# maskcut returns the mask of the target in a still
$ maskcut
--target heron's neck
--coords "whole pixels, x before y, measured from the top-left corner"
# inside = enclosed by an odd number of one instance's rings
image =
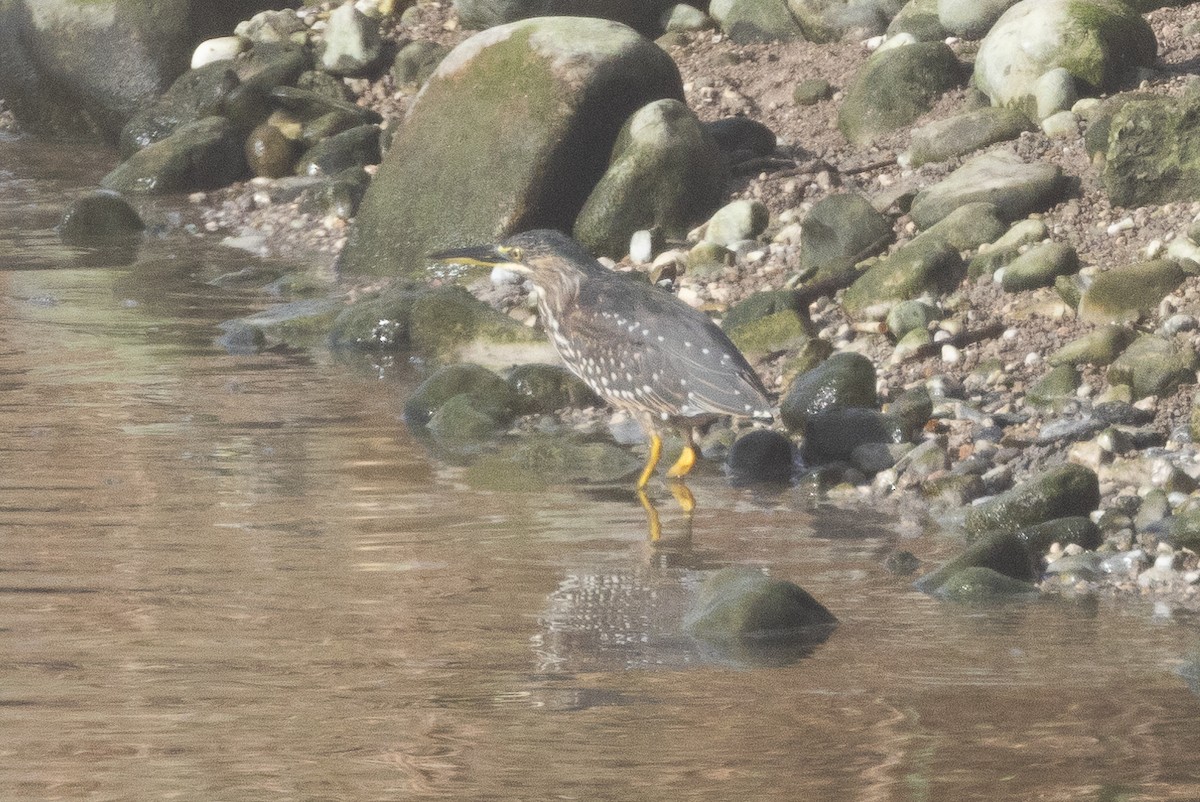
[[[579,290],[579,277],[575,275],[558,273],[544,278],[534,284],[535,292],[537,297],[540,315],[544,326],[548,326],[550,320],[562,320],[567,309],[571,308],[577,297]]]

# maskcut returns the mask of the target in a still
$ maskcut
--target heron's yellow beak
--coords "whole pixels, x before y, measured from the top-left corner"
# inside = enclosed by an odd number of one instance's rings
[[[429,254],[430,259],[442,262],[491,267],[499,266],[521,272],[528,272],[528,267],[521,262],[521,249],[499,245],[485,245],[445,250]]]

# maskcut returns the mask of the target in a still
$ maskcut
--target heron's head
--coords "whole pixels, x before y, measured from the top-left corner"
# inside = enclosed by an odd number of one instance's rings
[[[583,246],[560,232],[547,229],[538,229],[517,234],[498,244],[444,250],[429,255],[431,259],[443,262],[504,268],[529,277],[535,286],[543,290],[569,282],[574,282],[591,271],[604,269]]]

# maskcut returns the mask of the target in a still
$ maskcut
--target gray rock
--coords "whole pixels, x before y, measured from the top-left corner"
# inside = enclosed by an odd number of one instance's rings
[[[889,22],[900,10],[904,4],[903,0],[788,0],[788,7],[799,23],[805,37],[814,42],[857,41],[883,33],[887,28]]]
[[[1016,0],[937,0],[937,13],[940,24],[951,34],[968,39],[981,39],[1008,8],[1015,4]]]
[[[891,219],[875,210],[868,200],[861,195],[848,193],[830,195],[817,202],[801,223],[800,267],[802,272],[816,270],[829,263],[842,259],[856,262],[881,252],[895,239]]]
[[[545,17],[492,28],[465,40],[445,58],[414,101],[362,203],[339,266],[346,275],[418,275],[424,271],[426,254],[443,247],[500,240],[514,232],[536,228],[570,229],[589,194],[606,169],[619,131],[629,115],[649,102],[667,97],[683,100],[678,70],[665,52],[619,23],[576,17]]]
[[[885,321],[889,332],[895,339],[900,340],[911,331],[916,330],[927,331],[930,324],[942,318],[941,311],[935,306],[923,301],[912,300],[899,302],[889,310]]]
[[[709,242],[713,242],[728,247],[742,240],[753,239],[764,231],[769,220],[769,213],[766,206],[761,201],[740,199],[731,202],[720,209],[710,218],[706,227],[704,239]]]
[[[361,125],[323,139],[298,158],[295,170],[296,174],[310,176],[329,176],[351,169],[379,163],[381,156],[379,127],[374,125]]]
[[[790,481],[794,470],[795,450],[791,441],[781,433],[768,429],[755,429],[738,438],[730,449],[726,459],[726,466],[732,482],[738,486],[755,483],[786,483]]]
[[[302,37],[307,31],[307,27],[293,10],[267,10],[255,14],[236,25],[233,32],[238,36],[255,43],[271,43],[294,42],[298,36]]]
[[[793,99],[796,104],[802,106],[814,105],[831,97],[833,93],[833,88],[827,80],[818,78],[804,79],[797,83],[793,91]]]
[[[1108,368],[1107,379],[1111,385],[1127,385],[1131,388],[1135,399],[1168,394],[1180,385],[1194,383],[1197,358],[1195,351],[1188,345],[1182,344],[1153,335],[1143,335],[1136,338]]]
[[[892,19],[887,28],[887,35],[892,36],[906,33],[912,35],[919,41],[942,41],[952,34],[941,25],[938,7],[939,0],[909,0]]]
[[[901,419],[910,438],[921,431],[932,417],[933,403],[928,389],[923,385],[919,385],[904,392],[889,405],[887,411]]]
[[[904,422],[897,416],[866,408],[844,407],[809,415],[804,426],[804,440],[801,447],[801,456],[807,464],[820,464],[838,461],[850,462],[856,449],[867,443],[897,444],[905,442],[908,435]]]
[[[1080,267],[1076,251],[1070,244],[1063,242],[1049,242],[1034,247],[1017,257],[1003,268],[1002,286],[1006,292],[1016,292],[1054,285],[1056,277],[1077,272]]]
[[[878,408],[875,367],[868,358],[854,352],[841,352],[831,356],[815,368],[799,376],[794,380],[780,403],[780,418],[789,430],[803,432],[810,417],[823,412],[849,407]]]
[[[748,639],[764,640],[795,639],[810,641],[822,641],[837,623],[836,617],[808,593],[794,583],[770,578],[753,569],[744,567],[730,567],[712,574],[704,583],[694,605],[684,616],[683,629],[690,635],[707,640]]]
[[[1025,544],[1014,531],[993,531],[969,544],[963,551],[940,568],[918,579],[915,584],[917,588],[926,592],[934,592],[958,572],[968,568],[986,568],[1004,576],[1025,582],[1034,582],[1037,578],[1037,571],[1034,560]]]
[[[1045,555],[1055,543],[1063,546],[1074,545],[1090,550],[1098,548],[1101,544],[1102,538],[1100,528],[1087,516],[1071,516],[1056,519],[1025,527],[1017,531],[1017,537],[1023,541],[1032,555],[1038,557]]]
[[[1037,474],[1014,488],[968,509],[964,525],[969,537],[993,531],[1013,532],[1024,527],[1058,518],[1087,515],[1098,507],[1100,495],[1098,478],[1092,470],[1080,465],[1068,463]]]
[[[464,28],[481,30],[535,17],[550,16],[566,16],[589,17],[620,22],[633,28],[646,37],[656,37],[661,31],[661,16],[672,0],[453,0]]]
[[[353,3],[344,3],[335,7],[329,15],[319,54],[319,64],[323,70],[338,75],[361,75],[373,68],[383,55],[382,40],[379,33],[378,23],[359,11]]]
[[[687,3],[677,3],[668,7],[662,14],[661,23],[664,30],[668,32],[693,31],[700,31],[715,27],[715,21],[700,9]]]
[[[723,31],[735,42],[742,43],[777,41],[785,41],[804,38],[799,25],[788,9],[787,0],[710,0],[708,11]]]
[[[619,259],[627,253],[630,237],[638,230],[656,228],[667,238],[683,239],[689,229],[721,203],[727,174],[722,156],[714,140],[687,105],[671,98],[653,102],[638,110],[622,128],[614,145],[612,163],[582,206],[574,225],[573,236],[595,253]]]
[[[1059,408],[1066,402],[1074,399],[1076,391],[1081,383],[1081,379],[1074,366],[1063,364],[1054,367],[1042,377],[1031,385],[1026,392],[1026,401],[1033,406]]]
[[[1000,210],[994,204],[987,202],[974,202],[959,206],[932,226],[919,234],[911,243],[919,247],[927,241],[940,241],[960,251],[972,251],[986,243],[991,243],[1005,232],[1006,226]]]
[[[993,203],[1010,220],[1020,219],[1032,212],[1046,209],[1059,199],[1062,189],[1062,172],[1060,167],[1043,163],[1026,163],[1019,157],[999,150],[971,158],[944,180],[918,193],[911,208],[911,216],[920,228],[928,228],[957,208],[967,203],[982,201]]]
[[[117,237],[135,236],[144,230],[145,224],[135,209],[118,193],[107,190],[97,190],[76,199],[65,212],[58,227],[59,234],[63,241],[69,244],[85,245]]]
[[[1159,98],[1126,102],[1112,116],[1107,140],[1104,144],[1105,159],[1102,177],[1113,205],[1132,207],[1180,201],[1188,202],[1200,197],[1200,155],[1200,132],[1194,122],[1200,111],[1200,95],[1193,93],[1182,98]]]
[[[213,116],[183,125],[169,136],[137,152],[101,179],[101,187],[123,192],[169,193],[211,189],[231,183],[246,172],[242,143],[232,125],[225,118]]]
[[[432,41],[418,40],[404,45],[396,54],[393,65],[393,77],[398,86],[423,84],[432,74],[436,68],[449,52],[450,48]]]
[[[1044,72],[1034,83],[1033,90],[1035,105],[1035,119],[1043,121],[1060,112],[1069,111],[1079,99],[1074,77],[1065,67],[1057,67]]]
[[[1014,139],[1031,127],[1029,119],[1025,114],[1015,109],[989,107],[964,112],[948,118],[934,121],[918,128],[914,129],[908,151],[909,162],[914,168],[929,163],[940,162],[970,153],[993,144]]]
[[[1036,111],[1035,82],[1046,72],[1057,67],[1066,67],[1077,81],[1095,91],[1110,91],[1129,78],[1137,67],[1153,67],[1157,46],[1152,30],[1140,15],[1118,0],[1023,0],[1006,11],[983,39],[976,57],[974,71],[975,85],[998,106],[1017,106],[1033,116]]]
[[[232,91],[241,83],[230,62],[216,62],[201,68],[187,71],[172,83],[168,90],[152,104],[133,115],[122,129],[118,142],[118,148],[122,159],[126,159],[143,148],[167,137],[181,126],[209,116],[222,115],[224,103]]]
[[[1082,321],[1094,323],[1124,323],[1135,322],[1155,309],[1164,297],[1176,289],[1187,276],[1178,264],[1169,260],[1152,260],[1109,270],[1095,274],[1091,283],[1083,292],[1079,304],[1079,316]]]
[[[1109,365],[1127,347],[1134,337],[1134,331],[1120,325],[1103,325],[1090,332],[1066,344],[1048,358],[1051,365],[1064,364],[1076,366],[1087,364],[1101,366]]]
[[[914,44],[880,51],[871,56],[859,71],[847,89],[838,114],[838,126],[845,136],[855,145],[866,145],[879,136],[908,125],[931,108],[935,100],[948,90],[960,84],[963,77],[963,70],[952,50],[942,42],[919,42]]]
[[[843,305],[847,313],[857,319],[882,320],[896,303],[949,290],[960,282],[965,272],[965,266],[957,249],[939,239],[913,240],[872,266],[844,292]]]
[[[703,124],[722,152],[733,162],[741,162],[750,158],[768,156],[775,152],[777,144],[777,136],[769,127],[751,118],[738,116],[718,119]]]

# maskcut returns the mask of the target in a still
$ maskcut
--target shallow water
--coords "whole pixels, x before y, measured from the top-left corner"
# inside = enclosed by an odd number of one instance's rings
[[[1200,702],[1188,685],[1200,647],[1197,622],[1107,600],[1037,601],[974,609],[929,599],[883,569],[883,557],[900,547],[934,560],[952,547],[936,536],[903,537],[884,513],[816,503],[796,491],[771,494],[734,489],[709,465],[690,484],[700,503],[690,527],[658,488],[666,538],[648,544],[645,515],[628,489],[563,487],[539,494],[475,492],[406,431],[397,410],[417,377],[409,369],[324,353],[230,356],[213,345],[217,322],[261,307],[263,298],[206,284],[214,268],[235,271],[251,258],[198,242],[176,227],[169,201],[147,210],[158,225],[132,260],[60,247],[52,229],[68,199],[93,185],[113,161],[109,153],[0,142],[0,800],[779,799],[1200,799]],[[832,638],[798,659],[713,651],[680,634],[680,619],[703,576],[726,565],[750,565],[802,584],[842,619]]]

